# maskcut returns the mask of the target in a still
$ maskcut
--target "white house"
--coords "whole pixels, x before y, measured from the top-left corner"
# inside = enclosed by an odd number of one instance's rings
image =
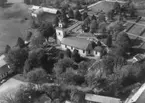
[[[111,97],[103,96],[91,94],[86,94],[85,97],[85,101],[86,99],[87,103],[123,103],[119,98],[115,98]]]
[[[71,37],[65,37],[67,38],[63,38],[60,45],[63,50],[69,49],[73,52],[75,49],[78,50],[78,51],[80,55],[85,57],[86,56],[97,56],[95,57],[101,56],[101,51],[103,50],[102,47],[98,46],[97,45],[95,42],[87,40],[86,38]]]
[[[34,5],[30,8],[28,9],[32,11],[31,15],[35,17],[37,17],[38,14],[43,12],[53,14],[57,14],[58,10],[59,9],[54,8],[50,8],[38,6],[34,6]]]
[[[57,39],[57,43],[60,44],[60,45],[62,49],[63,50],[70,49],[73,53],[73,50],[76,50],[74,49],[78,50],[79,54],[82,56],[97,56],[95,57],[101,56],[101,55],[103,48],[99,46],[97,46],[97,43],[93,41],[88,39],[89,38],[83,38],[77,37],[79,34],[71,32],[76,28],[78,28],[79,25],[80,27],[81,22],[76,22],[71,26],[70,26],[67,28],[63,28],[62,22],[60,22],[58,26],[57,28],[56,26],[56,33]]]

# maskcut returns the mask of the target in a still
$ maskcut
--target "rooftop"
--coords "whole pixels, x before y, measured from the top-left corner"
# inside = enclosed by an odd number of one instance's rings
[[[91,41],[90,41],[85,38],[71,37],[66,37],[68,38],[63,38],[62,43],[63,44],[74,47],[80,49],[84,50],[91,49],[91,46],[90,48]]]
[[[126,31],[129,36],[130,34],[130,37],[137,38],[138,37],[142,39],[143,40],[145,40],[145,18],[143,17],[139,18],[141,19],[135,20],[127,21],[126,27],[127,27]]]
[[[122,103],[120,99],[116,98],[109,97],[105,96],[96,95],[92,94],[86,94],[85,98],[86,100],[95,102],[100,103]]]
[[[102,10],[106,13],[114,8],[113,7],[114,2],[102,1],[98,3],[97,3],[89,8],[90,10],[89,14],[91,15],[97,13]]]
[[[74,20],[70,20],[69,24],[67,28],[64,28],[56,27],[56,29],[65,30],[63,31],[78,33],[76,32],[80,32],[81,28],[81,26],[82,22],[80,21]]]

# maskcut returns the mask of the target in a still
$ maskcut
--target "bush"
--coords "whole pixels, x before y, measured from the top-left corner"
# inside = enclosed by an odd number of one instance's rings
[[[65,58],[60,60],[55,64],[54,68],[54,72],[58,75],[66,71],[66,69],[72,67],[70,68],[76,69],[76,65],[72,59],[69,58]]]
[[[43,80],[46,79],[47,74],[46,71],[40,68],[37,68],[27,73],[27,78],[29,82],[36,83],[37,84],[42,83]]]

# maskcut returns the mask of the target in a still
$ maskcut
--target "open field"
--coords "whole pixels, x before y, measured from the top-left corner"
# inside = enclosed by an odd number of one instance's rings
[[[27,7],[26,8],[24,4],[21,5],[17,4],[19,5],[13,4],[15,5],[9,8],[4,9],[0,8],[0,52],[2,52],[7,44],[11,46],[14,46],[18,37],[23,37],[26,31],[29,27],[29,20],[25,21],[23,21],[24,18],[26,14],[27,14],[25,10]]]

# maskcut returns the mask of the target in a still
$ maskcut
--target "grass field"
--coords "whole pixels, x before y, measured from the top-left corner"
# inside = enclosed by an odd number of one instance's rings
[[[7,44],[11,46],[14,46],[18,37],[23,37],[26,31],[29,27],[29,20],[25,21],[21,21],[23,20],[27,13],[26,9],[27,9],[24,4],[20,5],[19,4],[17,5],[14,4],[12,7],[3,9],[1,7],[0,10],[0,52],[2,52]]]

